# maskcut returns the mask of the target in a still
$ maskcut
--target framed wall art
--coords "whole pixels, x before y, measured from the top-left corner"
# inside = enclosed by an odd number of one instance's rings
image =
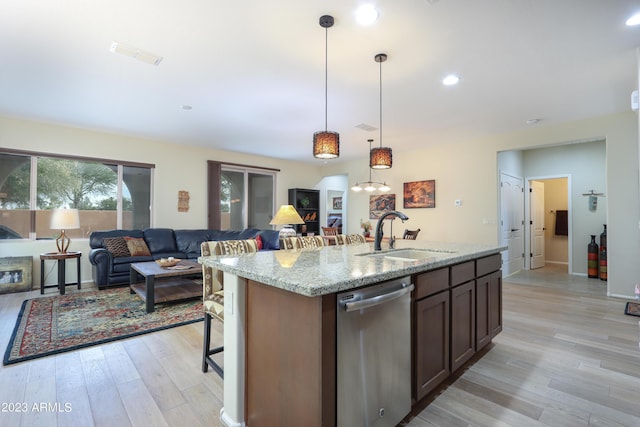
[[[334,210],[342,210],[342,197],[333,197],[333,201],[332,205]]]
[[[436,208],[435,199],[435,180],[423,180],[425,181],[404,182],[404,187],[403,196],[404,202],[403,206],[405,209],[410,208]]]
[[[25,257],[6,257],[0,258],[0,294],[30,291],[32,290],[32,257],[27,256]]]
[[[396,200],[396,194],[383,194],[381,195],[370,195],[369,209],[370,219],[377,219],[386,211],[395,210]]]

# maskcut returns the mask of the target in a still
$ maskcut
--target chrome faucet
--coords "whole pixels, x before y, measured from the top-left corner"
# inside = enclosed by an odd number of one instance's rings
[[[399,218],[403,222],[409,219],[404,213],[397,211],[387,211],[378,218],[378,222],[376,227],[374,247],[374,251],[381,251],[381,243],[383,236],[383,221],[386,217],[390,216],[394,216]]]

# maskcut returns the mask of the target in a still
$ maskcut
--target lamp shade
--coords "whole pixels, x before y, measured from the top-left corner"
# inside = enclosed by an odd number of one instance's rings
[[[79,217],[79,213],[78,209],[70,209],[60,208],[54,210],[51,217],[50,226],[51,229],[63,230],[76,229],[80,228]]]
[[[392,149],[388,147],[378,147],[370,149],[370,168],[377,169],[388,169],[392,167]]]
[[[327,131],[314,132],[313,141],[313,154],[315,158],[326,159],[330,159],[339,157],[339,135],[337,132]]]
[[[276,214],[273,218],[270,223],[272,225],[279,225],[300,224],[304,224],[303,220],[296,210],[292,205],[282,205],[279,209]]]

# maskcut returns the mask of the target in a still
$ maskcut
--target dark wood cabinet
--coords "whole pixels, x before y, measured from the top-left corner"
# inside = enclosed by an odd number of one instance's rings
[[[492,337],[490,323],[491,325],[491,304],[490,291],[491,275],[486,275],[476,279],[476,288],[475,292],[476,304],[476,338],[475,343],[476,351],[480,350],[490,342]]]
[[[502,329],[502,282],[501,271],[497,271],[488,275],[482,276],[476,280],[476,351],[478,351],[491,342],[491,341]]]
[[[416,383],[415,394],[416,400],[422,399],[437,386],[443,382],[451,373],[449,355],[449,338],[450,334],[449,327],[449,291],[443,291],[417,301],[415,307],[415,317],[416,321],[415,332],[415,362],[416,370],[415,379]]]
[[[415,284],[414,297],[416,301],[414,308],[415,317],[414,332],[414,396],[416,400],[420,400],[442,383],[451,374],[449,353],[450,345],[450,306],[449,283],[449,267],[419,274],[415,276]]]
[[[489,293],[490,313],[489,320],[490,318],[490,325],[491,338],[493,338],[502,331],[502,271],[496,271],[490,275]]]
[[[294,188],[288,190],[288,194],[289,204],[295,207],[298,213],[305,222],[305,224],[300,224],[294,225],[296,232],[304,234],[313,233],[319,236],[320,226],[320,212],[319,208],[320,201],[319,190]]]
[[[454,372],[459,368],[473,356],[475,352],[475,280],[473,280],[451,289],[451,368]]]
[[[416,274],[413,279],[415,286],[414,294],[413,321],[414,332],[413,341],[414,350],[413,355],[413,392],[416,402],[425,398],[490,342],[502,329],[502,291],[501,254],[494,254],[489,256],[467,261],[447,267]]]

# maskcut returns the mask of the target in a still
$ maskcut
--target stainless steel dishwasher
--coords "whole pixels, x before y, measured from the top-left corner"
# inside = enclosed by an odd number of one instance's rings
[[[347,292],[338,293],[337,301],[337,427],[377,426],[395,426],[411,411],[411,376],[410,293],[413,289],[409,276]]]

